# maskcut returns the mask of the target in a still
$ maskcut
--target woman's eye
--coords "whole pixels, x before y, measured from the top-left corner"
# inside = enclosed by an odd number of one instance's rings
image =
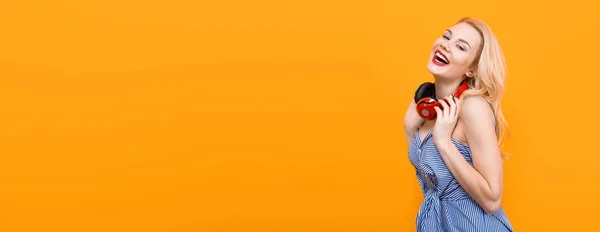
[[[465,51],[464,47],[460,45],[457,45],[457,46],[460,50]]]
[[[451,38],[447,37],[449,36],[443,35],[443,39],[444,38],[449,40]]]

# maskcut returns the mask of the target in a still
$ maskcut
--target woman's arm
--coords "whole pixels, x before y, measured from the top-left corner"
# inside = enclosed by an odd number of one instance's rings
[[[502,161],[499,146],[495,134],[495,128],[493,122],[493,113],[488,104],[483,99],[475,98],[475,100],[468,101],[464,101],[462,106],[458,106],[465,133],[472,155],[473,167],[467,162],[451,141],[451,138],[437,138],[436,145],[445,163],[453,175],[466,192],[489,214],[494,213],[500,208],[503,189],[503,176]],[[444,110],[451,108],[451,106],[444,106]]]
[[[411,101],[407,110],[405,114],[404,123],[404,128],[405,136],[408,148],[410,148],[412,141],[414,138],[417,131],[420,126],[424,121],[424,119],[420,118],[416,110],[416,103],[411,98]]]
[[[407,146],[410,149],[411,144],[413,139],[414,139],[416,132],[416,130],[415,129],[411,129],[405,128],[405,135]]]

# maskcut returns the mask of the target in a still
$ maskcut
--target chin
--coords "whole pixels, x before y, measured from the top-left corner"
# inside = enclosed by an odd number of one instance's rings
[[[428,71],[433,75],[437,77],[442,77],[447,75],[445,75],[447,72],[447,68],[445,67],[439,66],[430,62],[429,62],[427,66]]]

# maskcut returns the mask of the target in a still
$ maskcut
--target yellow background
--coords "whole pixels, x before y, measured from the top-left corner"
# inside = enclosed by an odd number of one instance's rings
[[[509,71],[504,109],[512,133],[504,150],[513,155],[505,164],[504,208],[517,231],[573,231],[600,228],[598,190],[600,161],[598,149],[600,33],[600,7],[596,1],[322,1],[116,1],[67,0],[63,1],[2,1],[0,11],[0,231],[346,231],[414,231],[415,217],[422,197],[408,158],[402,127],[403,115],[417,85],[432,78],[425,69],[431,45],[444,29],[463,16],[482,17],[493,27],[505,52]]]

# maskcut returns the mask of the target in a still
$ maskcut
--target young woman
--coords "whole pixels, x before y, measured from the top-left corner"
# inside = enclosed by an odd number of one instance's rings
[[[506,123],[500,107],[500,101],[504,90],[505,66],[503,54],[493,33],[486,23],[478,19],[464,18],[449,28],[434,42],[427,68],[433,75],[435,82],[423,85],[418,90],[406,113],[404,125],[409,151],[409,158],[416,170],[418,180],[425,197],[417,215],[417,231],[433,232],[440,231],[514,231],[501,205],[503,190],[503,160],[499,145],[502,140]],[[419,99],[430,97],[429,101]]]

